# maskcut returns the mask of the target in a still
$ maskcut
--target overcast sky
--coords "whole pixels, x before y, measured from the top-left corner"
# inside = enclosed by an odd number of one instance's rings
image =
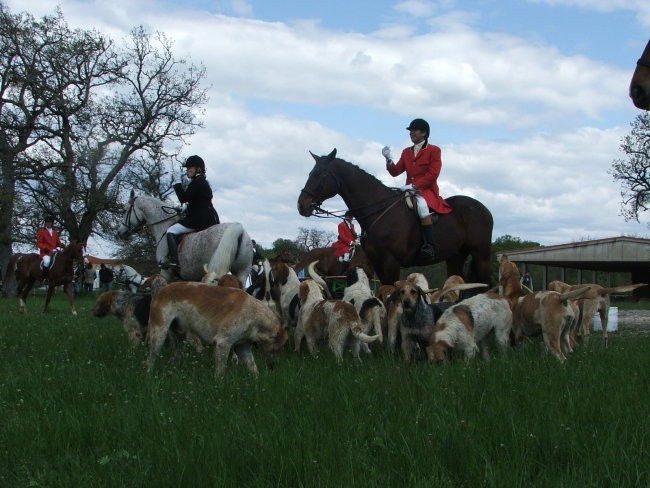
[[[381,148],[388,144],[396,157],[410,142],[405,128],[413,117],[427,118],[432,128],[430,142],[442,147],[443,167],[439,182],[442,197],[465,193],[483,202],[493,213],[495,224],[493,239],[507,234],[548,245],[623,235],[649,238],[648,215],[640,223],[624,221],[620,214],[620,188],[608,173],[613,160],[624,156],[618,146],[638,113],[628,97],[629,80],[650,33],[650,2],[646,0],[425,0],[389,1],[151,0],[63,1],[58,4],[71,27],[95,28],[120,41],[138,24],[173,38],[176,56],[206,66],[210,98],[204,119],[205,128],[195,135],[183,155],[199,154],[206,162],[215,205],[223,222],[240,221],[252,237],[267,248],[278,238],[295,239],[300,227],[336,230],[337,221],[300,217],[296,209],[297,197],[314,163],[308,151],[323,155],[337,147],[339,157],[357,164],[390,186],[402,186],[405,176],[394,178],[386,174]],[[25,10],[38,17],[52,13],[56,5],[49,0],[4,0],[13,12]],[[323,205],[330,210],[343,210],[343,202],[336,197]],[[102,255],[104,248],[96,242],[89,252]]]

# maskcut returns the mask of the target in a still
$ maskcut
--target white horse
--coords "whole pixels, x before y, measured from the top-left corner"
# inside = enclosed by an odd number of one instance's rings
[[[146,279],[133,268],[127,265],[121,265],[114,269],[116,281],[121,284],[126,285],[131,292],[136,293],[141,285]]]
[[[253,247],[250,237],[241,224],[236,222],[214,225],[202,231],[185,234],[179,245],[178,254],[180,269],[180,279],[188,281],[200,281],[205,273],[204,264],[208,263],[208,270],[220,277],[229,272],[237,276],[243,284],[251,271],[253,252]],[[123,220],[118,230],[118,236],[125,238],[131,233],[140,229],[146,225],[150,228],[156,243],[156,259],[159,263],[165,261],[168,253],[167,241],[164,237],[167,228],[180,219],[180,210],[158,199],[148,196],[135,196],[132,190],[129,208],[125,212]],[[174,281],[173,273],[163,268],[160,273],[169,281]]]

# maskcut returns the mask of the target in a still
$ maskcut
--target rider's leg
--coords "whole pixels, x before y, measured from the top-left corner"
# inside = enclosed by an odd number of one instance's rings
[[[342,265],[342,269],[341,273],[342,275],[346,275],[349,267],[350,258],[350,254],[351,253],[347,252],[343,254],[341,261]]]
[[[178,267],[179,263],[178,256],[178,240],[180,235],[187,233],[194,231],[193,230],[179,223],[176,223],[169,227],[166,234],[168,249],[168,265],[171,267]]]
[[[51,261],[51,256],[47,255],[44,255],[41,262],[41,267],[43,274],[43,278],[46,278],[49,270],[49,268]]]
[[[424,198],[419,195],[416,198],[417,205],[423,237],[423,243],[420,252],[430,258],[435,259],[433,227],[433,219],[429,208]]]

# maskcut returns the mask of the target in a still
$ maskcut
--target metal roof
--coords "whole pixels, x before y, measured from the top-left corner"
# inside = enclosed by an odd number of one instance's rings
[[[646,270],[650,271],[650,239],[621,236],[610,238],[564,244],[498,252],[497,257],[505,253],[512,262],[591,270],[619,272],[628,272]]]

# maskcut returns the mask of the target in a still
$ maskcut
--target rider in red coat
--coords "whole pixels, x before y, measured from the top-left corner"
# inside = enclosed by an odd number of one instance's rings
[[[386,168],[393,177],[406,172],[407,176],[405,189],[415,189],[418,193],[416,197],[418,213],[423,231],[424,243],[420,251],[433,259],[435,255],[433,244],[433,222],[431,211],[441,214],[450,213],[452,210],[445,200],[440,197],[437,182],[442,166],[441,155],[441,149],[433,144],[429,144],[428,139],[430,132],[429,124],[424,119],[414,119],[407,128],[413,145],[404,149],[398,162],[393,163],[389,147],[384,147],[382,153],[386,160]]]
[[[65,246],[61,241],[57,232],[53,227],[54,220],[54,216],[50,215],[46,215],[44,220],[45,226],[39,229],[37,233],[37,246],[39,249],[41,260],[42,258],[41,264],[44,274],[47,274],[51,261],[51,256],[56,248],[62,248]]]
[[[349,209],[345,214],[342,222],[338,226],[338,240],[331,245],[334,249],[333,254],[338,257],[343,264],[343,268],[342,273],[345,274],[349,265],[352,247],[359,244],[357,240],[358,237],[356,233],[354,225],[352,222],[353,217],[352,213]]]

